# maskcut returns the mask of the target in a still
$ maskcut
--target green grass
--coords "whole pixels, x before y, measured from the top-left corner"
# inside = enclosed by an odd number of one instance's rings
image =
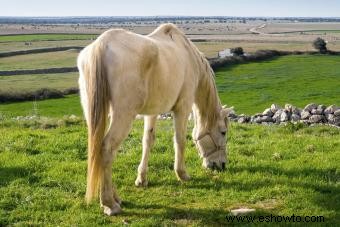
[[[71,115],[82,116],[82,112],[80,104],[80,99],[78,95],[70,95],[65,98],[59,99],[55,99],[39,101],[29,101],[25,102],[4,104],[0,104],[0,117],[3,116],[7,117],[24,116],[38,115],[43,116],[54,117],[59,118],[65,115]]]
[[[261,112],[273,103],[283,105],[286,103],[290,103],[299,107],[303,107],[307,104],[312,102],[326,105],[335,104],[339,105],[340,101],[340,63],[340,56],[287,56],[268,61],[231,66],[221,69],[216,72],[216,81],[222,103],[235,107],[237,113],[253,114],[257,112]],[[0,77],[0,91],[27,91],[45,87],[61,89],[75,86],[77,82],[77,73],[69,74],[43,75]],[[39,110],[42,116],[46,116],[61,117],[66,114],[74,114],[80,116],[81,112],[79,101],[79,97],[72,96],[64,100],[49,100],[37,102]],[[0,113],[14,115],[26,115],[32,111],[32,102],[24,102],[22,103],[0,105]],[[57,111],[53,108],[58,107]]]
[[[60,90],[64,90],[68,88],[74,87],[78,87],[78,77],[79,77],[78,73],[63,73],[59,74],[39,74],[29,75],[7,76],[0,76],[0,92],[13,92],[11,91],[22,92],[34,91],[42,88],[51,88]]]
[[[50,41],[69,40],[85,40],[94,39],[99,35],[91,34],[23,34],[21,35],[0,35],[0,42],[27,42],[46,41]]]
[[[307,127],[300,125],[276,126],[269,127],[254,125],[232,124],[228,136],[229,164],[226,172],[214,172],[203,169],[190,135],[192,121],[189,126],[187,150],[186,154],[188,170],[193,179],[188,183],[178,183],[173,170],[173,127],[171,121],[162,121],[157,124],[157,141],[151,153],[149,169],[149,187],[141,189],[133,186],[141,154],[142,122],[136,121],[131,132],[119,151],[118,157],[113,167],[113,179],[123,200],[123,213],[114,217],[104,216],[97,201],[87,206],[84,201],[86,177],[86,147],[87,142],[86,127],[82,121],[71,122],[62,116],[73,114],[82,117],[79,98],[76,94],[62,99],[56,99],[33,102],[25,102],[0,105],[0,225],[44,225],[72,226],[123,225],[124,221],[134,226],[186,225],[203,226],[219,226],[228,224],[225,217],[234,208],[246,207],[257,209],[255,215],[297,215],[302,216],[323,215],[326,222],[320,225],[336,226],[340,225],[340,129],[323,126]],[[265,62],[244,64],[226,68],[217,72],[217,84],[223,103],[235,106],[238,112],[251,113],[262,110],[273,102],[281,104],[289,102],[295,105],[302,106],[309,102],[317,102],[327,104],[339,103],[339,78],[337,61],[340,57],[322,56],[288,56]],[[54,76],[65,76],[60,80],[47,76],[13,76],[1,81],[1,88],[17,85],[18,91],[51,84],[55,87],[76,83],[77,73]],[[34,114],[51,117],[28,121],[13,121],[11,117],[32,115]]]
[[[12,70],[33,69],[56,68],[63,67],[72,67],[76,66],[76,60],[78,55],[78,51],[74,50],[69,50],[67,51],[53,52],[33,54],[15,56],[3,58],[0,58],[0,71],[5,70]]]
[[[261,112],[273,103],[283,105],[286,103],[290,103],[299,107],[303,107],[307,104],[312,102],[326,105],[333,104],[340,104],[340,73],[340,56],[311,56],[304,55],[300,56],[286,56],[263,62],[251,63],[230,66],[221,69],[216,72],[216,81],[222,103],[235,107],[238,113],[253,114],[257,112]]]
[[[185,183],[178,182],[173,171],[172,125],[171,121],[158,122],[157,141],[152,151],[149,166],[149,187],[141,189],[133,186],[141,153],[142,121],[136,121],[132,131],[120,150],[113,167],[113,179],[123,200],[123,213],[114,217],[104,216],[97,201],[87,207],[84,201],[86,174],[86,129],[82,123],[68,127],[64,126],[46,130],[26,128],[17,123],[5,120],[0,123],[0,192],[0,225],[44,225],[73,226],[122,225],[125,221],[133,226],[188,225],[218,226],[227,224],[225,217],[231,209],[242,207],[256,208],[256,215],[323,215],[327,221],[320,226],[340,226],[340,211],[340,130],[328,127],[302,128],[293,126],[281,127],[265,127],[261,126],[232,124],[228,138],[229,164],[226,172],[213,172],[202,169],[200,160],[188,132],[188,140],[186,156],[188,170],[192,177],[192,181]]]

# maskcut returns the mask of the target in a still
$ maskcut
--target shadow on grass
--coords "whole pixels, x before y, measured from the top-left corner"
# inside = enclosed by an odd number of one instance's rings
[[[198,222],[205,225],[217,225],[215,224],[221,225],[226,224],[226,218],[225,218],[228,213],[227,211],[220,209],[200,209],[196,208],[190,209],[177,208],[175,203],[173,207],[155,204],[140,204],[129,202],[123,201],[123,207],[127,211],[121,215],[124,216],[129,217],[132,215],[139,216],[142,218],[148,217],[158,221],[158,223],[153,224],[163,224],[167,221],[178,224],[189,224],[193,222]],[[141,212],[129,211],[130,209],[134,209],[141,210]],[[150,210],[146,213],[145,210]],[[160,213],[159,210],[163,210]],[[157,212],[153,211],[157,210]]]
[[[212,190],[217,191],[225,189],[232,189],[236,191],[242,191],[251,193],[254,190],[282,185],[292,188],[299,188],[313,191],[313,196],[306,199],[328,211],[333,211],[337,214],[326,217],[327,224],[334,223],[338,223],[338,217],[340,209],[340,188],[338,184],[340,181],[340,175],[336,168],[317,169],[312,167],[300,169],[286,169],[270,166],[250,166],[248,167],[236,167],[229,170],[232,175],[246,171],[253,174],[259,174],[266,176],[261,180],[242,182],[235,180],[226,180],[222,177],[213,179],[208,173],[205,177],[198,177],[193,174],[191,181],[183,184],[174,179],[170,181],[168,180],[156,179],[152,182],[150,182],[149,187],[160,187],[166,185],[173,187],[183,187],[187,189],[202,189],[210,191]],[[173,207],[166,207],[167,212],[163,215],[171,219],[196,219],[202,221],[202,224],[222,224],[221,220],[225,221],[222,217],[226,215],[226,211],[217,209],[190,209],[186,210]],[[268,178],[271,174],[274,178]],[[312,215],[323,215],[321,214],[309,214]],[[153,205],[149,205],[154,209]],[[215,216],[218,218],[211,218]],[[128,205],[128,207],[133,205]]]
[[[19,178],[25,178],[29,175],[29,171],[25,168],[19,167],[0,167],[0,186],[4,186],[15,180]]]
[[[19,167],[0,167],[0,186],[5,186],[9,184],[13,181],[20,179],[26,179],[29,184],[34,184],[38,182],[39,182],[39,177],[33,174],[31,170],[27,168]]]
[[[281,215],[274,211],[269,212],[262,209],[258,209],[254,212],[242,217],[238,216],[237,218],[231,214],[229,210],[218,208],[189,208],[185,209],[172,206],[166,206],[154,204],[136,204],[132,202],[124,202],[123,207],[127,210],[120,215],[127,218],[134,216],[142,218],[151,218],[156,221],[153,223],[155,226],[167,224],[171,226],[175,224],[176,225],[184,226],[188,225],[217,226],[252,226],[255,224],[261,224],[261,226],[267,226],[287,224],[291,223],[295,226],[306,226],[305,220],[306,216],[300,216],[297,218],[291,218],[291,214],[283,217],[292,219],[285,221]],[[330,220],[320,217],[320,221],[314,224],[320,225],[320,223],[326,223]],[[140,212],[128,211],[132,209],[142,210]],[[264,221],[259,221],[261,216]],[[144,210],[150,210],[147,212]],[[159,210],[163,210],[160,213]],[[137,222],[132,224],[138,224]]]
[[[294,187],[306,189],[310,189],[314,191],[314,195],[312,199],[314,203],[327,209],[328,210],[333,210],[339,213],[340,209],[340,189],[339,185],[340,179],[340,172],[335,168],[315,169],[317,168],[290,169],[289,170],[271,166],[258,166],[254,167],[238,168],[233,168],[231,172],[235,173],[246,170],[252,173],[261,173],[270,174],[276,176],[286,176],[290,181],[280,179],[269,182],[273,185],[278,184],[288,185],[290,187]],[[302,177],[310,177],[308,181],[298,180]],[[311,179],[315,180],[312,183]]]

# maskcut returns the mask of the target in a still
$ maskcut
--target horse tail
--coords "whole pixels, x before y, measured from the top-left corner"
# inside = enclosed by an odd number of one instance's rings
[[[105,49],[103,48],[101,42],[98,41],[89,47],[86,54],[82,56],[82,52],[78,59],[78,66],[80,73],[79,85],[81,82],[81,77],[83,77],[84,82],[83,89],[81,89],[82,103],[88,127],[88,159],[87,178],[86,201],[89,202],[98,195],[98,190],[103,176],[102,155],[102,145],[106,130],[109,105],[109,90],[106,69],[102,57]]]

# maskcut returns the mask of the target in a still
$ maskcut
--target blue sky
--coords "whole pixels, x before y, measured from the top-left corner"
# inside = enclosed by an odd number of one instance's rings
[[[169,0],[165,1],[155,0],[68,0],[2,0],[0,10],[0,16],[158,16],[162,15],[173,16],[181,15],[198,16],[257,16],[280,17],[288,16],[311,17],[340,17],[340,0]]]

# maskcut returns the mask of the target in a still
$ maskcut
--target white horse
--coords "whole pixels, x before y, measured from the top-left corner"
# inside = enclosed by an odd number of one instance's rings
[[[106,31],[80,53],[78,59],[78,66],[80,74],[79,81],[81,101],[88,128],[88,169],[86,198],[88,202],[96,196],[100,188],[100,200],[106,214],[113,215],[121,211],[121,202],[112,184],[112,163],[116,152],[122,142],[127,136],[137,114],[145,115],[144,120],[143,152],[135,184],[139,186],[147,186],[147,168],[150,150],[155,140],[155,125],[158,114],[173,110],[175,133],[174,140],[175,158],[174,169],[179,180],[185,181],[189,180],[184,161],[184,151],[186,139],[188,116],[193,110],[195,123],[192,135],[202,158],[204,167],[221,169],[225,169],[226,155],[227,110],[222,108],[216,89],[213,72],[208,62],[203,55],[183,33],[175,26],[171,24],[164,24],[147,36],[140,35],[120,29]]]

